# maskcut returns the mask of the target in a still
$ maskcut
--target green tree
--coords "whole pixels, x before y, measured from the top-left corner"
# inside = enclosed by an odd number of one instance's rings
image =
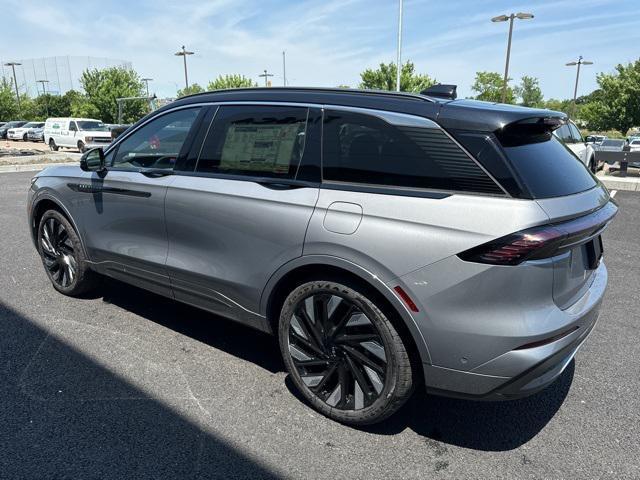
[[[381,63],[378,69],[367,69],[360,74],[361,78],[361,82],[359,88],[364,89],[395,90],[396,84],[397,66],[392,62],[388,64]],[[419,74],[415,73],[415,67],[412,62],[408,61],[402,65],[401,72],[400,87],[401,91],[415,92],[419,92],[435,84],[436,80],[425,74]]]
[[[11,83],[6,78],[2,77],[0,81],[0,119],[7,121],[17,118],[19,113],[15,93]]]
[[[476,72],[475,81],[471,88],[477,94],[474,99],[492,102],[502,102],[502,95],[504,82],[502,76],[496,72],[490,72],[483,71],[479,72]],[[508,85],[508,82],[512,79],[508,79],[506,93],[505,103],[514,104],[516,99],[516,95],[513,88]]]
[[[205,91],[199,84],[195,83],[193,83],[188,87],[178,90],[177,94],[178,98],[182,97],[199,93],[203,93]]]
[[[615,129],[623,133],[627,132],[631,127],[640,125],[640,59],[625,65],[619,64],[616,68],[616,73],[600,73],[596,76],[599,89],[591,94],[592,101],[582,106],[580,117],[586,121],[589,128],[602,130]]]
[[[257,87],[257,83],[252,80],[251,79],[239,74],[233,74],[229,75],[221,75],[219,76],[208,84],[207,89],[209,91],[225,89],[242,88],[253,87]]]
[[[143,96],[147,93],[143,84],[135,70],[118,67],[111,68],[87,70],[83,72],[80,81],[85,93],[84,98],[76,98],[72,110],[74,115],[96,117],[107,123],[116,123],[118,115],[118,107],[116,98]],[[148,106],[144,100],[138,101],[128,101],[123,104],[123,122],[128,123],[135,122],[148,112]]]
[[[520,104],[527,107],[542,107],[544,104],[542,91],[539,86],[539,82],[536,77],[522,76],[520,85],[514,88],[515,92],[521,99]]]

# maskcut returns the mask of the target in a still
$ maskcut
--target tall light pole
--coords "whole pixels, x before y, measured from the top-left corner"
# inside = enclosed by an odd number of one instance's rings
[[[401,60],[402,32],[403,8],[403,0],[399,0],[398,28],[397,48],[396,77],[396,91],[400,92],[401,88],[400,82],[401,80],[401,67],[402,69]]]
[[[37,83],[41,83],[42,85],[43,90],[43,94],[46,94],[46,84],[50,82],[49,81],[45,79],[41,80],[37,80]]]
[[[594,63],[591,61],[582,60],[584,58],[580,55],[577,61],[566,63],[566,66],[577,66],[576,77],[572,105],[571,117],[575,117],[575,113],[577,93],[581,65],[591,65]]]
[[[22,64],[18,62],[9,62],[4,64],[6,66],[10,66],[12,69],[13,73],[14,83],[17,101],[18,107],[19,112],[21,108],[20,103],[20,99],[18,89],[17,78],[16,80],[15,66],[19,66]]]
[[[274,76],[273,74],[269,74],[266,69],[265,69],[263,74],[260,74],[259,77],[264,77],[265,79],[265,87],[268,87],[268,77],[272,77]]]
[[[146,96],[149,97],[149,81],[153,81],[153,79],[151,78],[142,78],[141,80],[145,82],[146,86]]]
[[[502,103],[506,103],[506,97],[510,56],[512,37],[514,19],[519,19],[524,20],[529,19],[533,19],[534,15],[530,13],[524,13],[520,12],[515,14],[497,16],[492,18],[491,21],[495,23],[508,21],[510,22],[509,27],[508,44],[507,48],[505,68],[503,84]]]
[[[188,81],[187,67],[187,63],[186,59],[188,55],[192,55],[195,53],[194,52],[186,50],[184,45],[183,44],[180,51],[176,52],[174,55],[183,57],[184,67],[185,85],[185,89],[188,89],[189,86]]]
[[[287,85],[286,72],[286,62],[285,51],[282,52],[283,64],[283,85],[285,86]]]

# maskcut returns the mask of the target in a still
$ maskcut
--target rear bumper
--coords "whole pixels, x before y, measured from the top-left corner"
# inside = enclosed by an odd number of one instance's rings
[[[589,286],[581,297],[563,310],[553,302],[551,291],[547,292],[546,301],[537,305],[535,285],[552,284],[540,281],[551,273],[544,271],[551,266],[539,264],[530,267],[519,284],[497,281],[507,270],[500,270],[497,275],[491,272],[480,272],[470,277],[477,288],[472,292],[464,288],[464,282],[457,285],[457,303],[452,301],[450,290],[441,291],[420,302],[439,308],[426,310],[418,322],[431,354],[432,363],[423,365],[426,387],[428,392],[441,395],[476,399],[501,400],[523,397],[538,392],[554,382],[570,362],[595,326],[608,280],[606,267],[602,261],[592,275]],[[492,286],[500,293],[495,297],[481,286],[490,278],[496,283]],[[415,286],[419,273],[413,273],[411,280]],[[447,300],[448,310],[439,304],[439,300]],[[459,268],[477,266],[467,264]],[[432,339],[439,339],[437,345]]]

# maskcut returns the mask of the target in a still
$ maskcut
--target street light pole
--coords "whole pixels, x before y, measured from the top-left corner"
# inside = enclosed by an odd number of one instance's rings
[[[506,57],[502,96],[502,103],[506,103],[506,96],[508,80],[508,75],[512,40],[513,24],[516,18],[523,20],[528,19],[533,19],[534,15],[530,13],[524,13],[520,12],[515,14],[497,16],[492,18],[491,21],[495,23],[508,21],[510,22],[509,27],[508,41]]]
[[[151,81],[154,79],[150,78],[142,78],[141,80],[145,82],[146,86],[146,96],[149,97],[149,81]]]
[[[572,103],[571,116],[573,118],[575,117],[575,113],[577,93],[581,65],[592,65],[593,63],[592,61],[588,61],[584,60],[582,56],[580,55],[577,61],[566,63],[566,66],[577,66],[576,77],[574,89],[573,99]]]
[[[184,68],[185,84],[185,89],[188,89],[189,86],[188,81],[187,67],[187,63],[186,59],[188,55],[192,55],[195,53],[191,51],[187,51],[184,45],[181,47],[181,51],[176,52],[174,55],[183,57]]]
[[[283,61],[283,85],[286,86],[287,86],[286,72],[286,61],[285,52],[284,49],[282,53]]]
[[[41,83],[42,85],[43,90],[43,94],[46,94],[46,85],[49,81],[45,79],[41,80],[37,80],[37,83]]]
[[[4,64],[6,66],[10,66],[12,69],[13,73],[14,83],[17,101],[19,112],[21,109],[20,100],[17,81],[16,76],[15,70],[15,66],[19,66],[22,64],[18,62],[9,62]]]
[[[260,74],[259,77],[264,77],[265,79],[265,87],[268,87],[268,77],[272,77],[274,76],[273,74],[269,74],[266,69],[265,69],[263,74]]]
[[[401,80],[401,71],[402,67],[401,62],[402,31],[403,9],[403,0],[399,0],[398,28],[397,51],[396,74],[396,91],[400,92],[401,88],[400,82]]]

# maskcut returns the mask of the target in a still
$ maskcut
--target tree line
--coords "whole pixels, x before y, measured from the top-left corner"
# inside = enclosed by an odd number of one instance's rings
[[[633,127],[640,126],[640,59],[631,63],[618,65],[613,73],[598,73],[597,78],[598,88],[592,92],[576,99],[575,112],[572,106],[572,99],[545,99],[536,77],[523,76],[516,85],[509,79],[506,91],[506,103],[561,111],[572,115],[583,126],[592,131],[616,130],[624,134]],[[3,77],[0,81],[0,119],[6,121],[13,119],[42,120],[48,117],[76,116],[98,118],[108,123],[115,123],[117,119],[117,98],[145,96],[145,85],[135,70],[118,67],[112,68],[87,70],[80,77],[81,91],[71,90],[62,95],[43,94],[36,97],[21,95],[19,108],[11,82]],[[502,101],[503,77],[497,72],[480,71],[476,73],[472,89],[474,99],[496,102]],[[394,62],[371,69],[366,69],[360,74],[361,80],[358,87],[364,89],[395,90],[397,68]],[[219,76],[204,88],[196,83],[177,91],[178,97],[208,91],[231,88],[257,87],[257,83],[242,75],[233,74]],[[436,79],[426,74],[416,72],[415,66],[410,60],[401,65],[401,91],[419,92],[436,83]],[[148,103],[143,100],[123,103],[123,121],[130,124],[148,113]]]

